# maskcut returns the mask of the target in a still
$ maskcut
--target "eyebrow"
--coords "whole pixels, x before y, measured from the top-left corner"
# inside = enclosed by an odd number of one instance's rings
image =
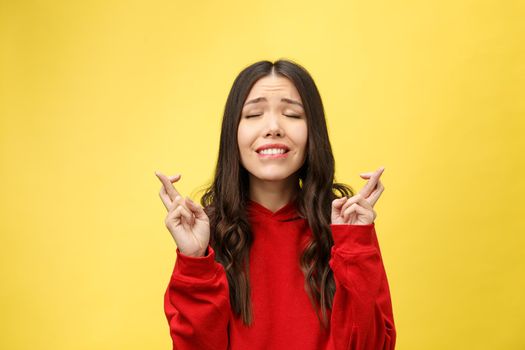
[[[287,98],[283,98],[282,97],[281,102],[285,102],[291,104],[295,104],[300,106],[303,108],[304,108],[302,104],[298,101],[291,99]],[[264,101],[268,102],[266,101],[268,100],[264,97],[260,97],[253,99],[246,102],[245,105],[256,103]]]

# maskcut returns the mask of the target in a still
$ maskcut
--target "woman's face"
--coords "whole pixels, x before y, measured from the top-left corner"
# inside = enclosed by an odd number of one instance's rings
[[[242,164],[252,176],[264,181],[274,181],[283,180],[294,174],[303,164],[306,158],[307,128],[306,116],[302,105],[302,101],[298,92],[293,83],[287,78],[276,75],[271,75],[259,79],[253,86],[244,104],[238,129],[238,143]]]

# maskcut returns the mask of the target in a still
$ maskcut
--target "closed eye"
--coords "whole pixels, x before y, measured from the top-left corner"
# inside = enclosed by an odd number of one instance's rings
[[[291,118],[300,119],[303,117],[301,115],[283,115]],[[263,114],[257,114],[255,115],[246,115],[245,118],[248,118],[260,116]]]

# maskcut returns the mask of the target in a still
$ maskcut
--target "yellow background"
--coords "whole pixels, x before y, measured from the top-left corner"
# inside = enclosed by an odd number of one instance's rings
[[[398,337],[397,349],[525,349],[525,281],[524,167],[525,135],[525,10],[523,1],[287,1],[101,1],[2,1],[0,9],[1,258],[1,349],[168,349],[172,346],[163,309],[163,295],[174,264],[175,245],[164,224],[165,210],[158,195],[160,184],[153,172],[182,173],[179,191],[200,199],[198,190],[211,179],[217,155],[220,123],[227,94],[236,75],[249,64],[262,59],[290,58],[305,66],[313,76],[323,97],[337,166],[337,179],[359,189],[366,183],[357,174],[386,166],[382,178],[386,189],[376,207],[376,225],[391,288]]]

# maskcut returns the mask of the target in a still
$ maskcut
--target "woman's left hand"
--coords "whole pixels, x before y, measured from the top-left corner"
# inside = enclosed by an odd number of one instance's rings
[[[373,223],[376,217],[376,213],[373,209],[373,207],[384,190],[384,186],[379,179],[385,168],[381,167],[373,173],[366,173],[360,174],[361,177],[369,180],[359,193],[349,198],[343,197],[332,201],[331,224],[342,224],[365,225]]]

